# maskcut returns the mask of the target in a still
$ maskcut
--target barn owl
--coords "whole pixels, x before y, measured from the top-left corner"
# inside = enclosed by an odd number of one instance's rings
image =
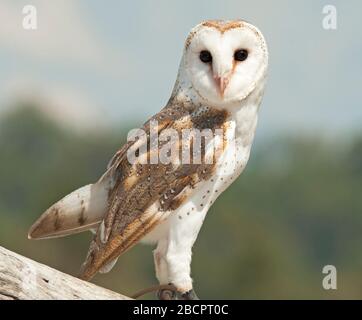
[[[139,242],[155,244],[154,257],[156,276],[160,284],[172,284],[176,289],[174,293],[161,289],[158,293],[160,299],[197,299],[190,274],[192,248],[208,210],[217,198],[240,174],[247,164],[257,123],[257,115],[264,89],[268,63],[267,45],[261,32],[253,25],[241,20],[229,21],[212,20],[202,22],[192,29],[186,40],[177,78],[172,94],[166,106],[142,126],[145,139],[130,139],[112,158],[105,173],[96,183],[85,186],[71,193],[53,205],[34,223],[29,232],[29,239],[40,239],[64,236],[88,230],[93,231],[94,235],[79,277],[88,281],[98,272],[109,272],[120,255]],[[184,140],[172,140],[171,146],[177,151],[169,163],[160,161],[151,163],[151,157],[160,154],[168,139],[151,148],[151,130],[155,131],[159,138],[170,128],[179,136],[185,131],[207,129],[213,133],[212,138],[199,144],[200,148],[184,148]],[[190,151],[190,162],[179,160],[186,149]],[[132,162],[129,158],[130,150],[135,150],[136,160]],[[211,151],[218,140],[218,152]],[[194,161],[198,154],[201,161]]]

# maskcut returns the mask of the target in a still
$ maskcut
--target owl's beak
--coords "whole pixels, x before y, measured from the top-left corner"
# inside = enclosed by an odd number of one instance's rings
[[[229,82],[229,77],[221,76],[214,76],[214,79],[219,90],[221,97],[225,96],[224,95],[224,93]]]

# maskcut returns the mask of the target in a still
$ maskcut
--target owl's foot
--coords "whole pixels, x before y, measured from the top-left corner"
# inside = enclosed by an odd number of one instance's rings
[[[166,289],[161,289],[157,292],[157,296],[159,300],[199,300],[194,290],[192,289],[187,292],[183,293],[178,292],[175,287],[175,290],[170,289],[172,288],[168,288]]]
[[[179,300],[199,300],[199,299],[194,290],[192,289],[187,292],[179,295]]]
[[[169,288],[165,289],[161,289],[157,291],[157,296],[159,300],[177,300],[176,287],[175,289]]]

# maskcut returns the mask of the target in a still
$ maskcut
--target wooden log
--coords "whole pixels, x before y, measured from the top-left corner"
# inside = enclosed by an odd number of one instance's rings
[[[55,300],[129,300],[130,298],[95,285],[64,273],[10,251],[0,246],[0,300]]]

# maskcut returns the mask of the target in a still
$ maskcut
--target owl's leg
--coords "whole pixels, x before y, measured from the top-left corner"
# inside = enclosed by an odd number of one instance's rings
[[[157,247],[154,251],[154,257],[156,272],[156,277],[161,285],[168,284],[172,285],[176,288],[176,292],[170,289],[162,289],[158,291],[157,295],[160,300],[173,300],[177,299],[186,300],[196,300],[198,298],[192,287],[192,280],[190,276],[191,250],[191,246],[185,247],[177,245],[173,242],[169,242],[167,238],[159,241]],[[192,246],[193,242],[189,244]]]
[[[158,280],[160,285],[169,284],[168,275],[168,268],[167,263],[165,259],[167,250],[167,238],[159,240],[156,248],[153,253],[154,253],[154,259],[156,274]],[[161,300],[172,300],[176,299],[176,294],[174,291],[166,289],[162,289],[157,292],[157,297]]]
[[[178,299],[191,300],[198,299],[193,289],[192,279],[190,275],[191,269],[192,248],[202,223],[202,213],[198,213],[201,217],[198,217],[195,213],[194,217],[185,215],[183,219],[181,219],[176,215],[170,226],[167,245],[167,250],[165,258],[168,268],[168,276],[169,282],[173,284],[177,289]]]
[[[177,291],[177,299],[186,300],[197,300],[198,298],[196,294],[193,289],[192,280],[190,275],[191,271],[190,263],[191,265],[191,246],[186,247],[182,245],[170,242],[169,245],[166,257],[168,268],[169,281],[176,287]]]
[[[165,259],[167,246],[167,239],[161,239],[163,240],[159,240],[156,248],[153,252],[154,256],[154,260],[156,273],[156,276],[158,280],[161,285],[166,284],[168,284],[168,275],[167,264]]]

